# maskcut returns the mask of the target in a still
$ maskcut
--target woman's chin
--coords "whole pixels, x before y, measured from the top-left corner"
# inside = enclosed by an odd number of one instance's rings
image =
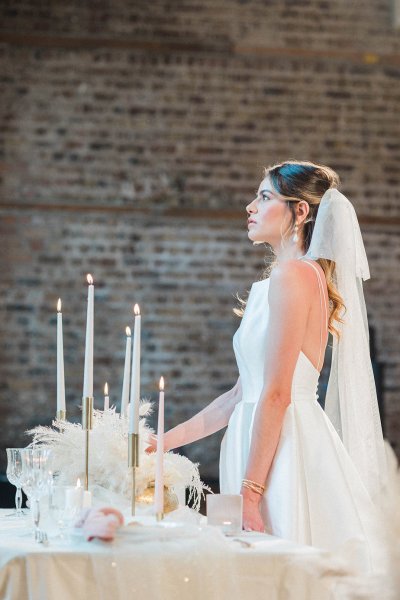
[[[248,233],[248,238],[254,245],[267,243],[264,241],[266,240],[260,239],[258,235],[253,234],[251,230],[249,230]]]

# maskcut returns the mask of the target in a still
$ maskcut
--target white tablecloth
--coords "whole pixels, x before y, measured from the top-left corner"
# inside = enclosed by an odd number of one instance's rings
[[[142,526],[126,526],[120,530],[114,542],[86,542],[77,534],[67,543],[50,538],[48,547],[35,543],[25,526],[4,518],[4,514],[11,512],[2,510],[0,514],[0,599],[8,600],[125,600],[142,598],[146,600],[219,600],[226,599],[311,600],[369,598],[396,598],[386,591],[384,581],[368,579],[355,575],[345,555],[336,555],[305,546],[300,546],[266,534],[244,533],[239,538],[252,543],[250,548],[222,535],[218,529],[212,527],[189,525],[166,529]]]

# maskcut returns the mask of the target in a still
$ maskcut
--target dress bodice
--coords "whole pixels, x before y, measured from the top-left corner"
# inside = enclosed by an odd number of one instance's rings
[[[241,323],[233,338],[233,346],[241,380],[243,393],[242,402],[257,403],[262,391],[264,383],[263,379],[269,315],[268,292],[270,279],[253,282]],[[319,372],[304,353],[300,351],[293,376],[292,385],[291,400],[305,400],[312,401],[317,400],[317,392]]]

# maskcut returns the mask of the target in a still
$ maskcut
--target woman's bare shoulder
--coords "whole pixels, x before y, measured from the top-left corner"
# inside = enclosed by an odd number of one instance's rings
[[[311,304],[312,298],[315,290],[316,280],[314,271],[302,261],[294,259],[292,260],[287,260],[275,266],[271,273],[268,294],[268,298],[270,307],[281,307],[285,306],[287,310],[299,310],[301,308],[307,311]]]
[[[272,270],[270,277],[270,287],[276,287],[275,288],[284,284],[291,286],[304,286],[308,287],[314,283],[315,275],[309,265],[307,265],[304,261],[296,259],[291,259],[283,261],[275,266]]]

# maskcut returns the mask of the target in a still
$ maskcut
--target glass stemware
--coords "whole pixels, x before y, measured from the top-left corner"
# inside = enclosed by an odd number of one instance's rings
[[[49,461],[51,454],[51,450],[43,447],[37,448],[37,447],[21,449],[22,463],[22,477],[21,479],[22,487],[28,497],[33,517],[35,529],[35,539],[38,539],[40,518],[40,498],[47,493],[52,474],[49,470]]]
[[[65,539],[65,531],[71,528],[72,525],[77,518],[81,509],[80,504],[72,503],[69,494],[77,489],[71,486],[65,485],[61,485],[54,483],[50,486],[49,497],[49,508],[51,516],[58,529],[58,536],[61,540]]]
[[[6,448],[7,456],[7,467],[6,474],[10,483],[16,487],[15,502],[15,512],[13,516],[20,517],[23,515],[22,508],[22,493],[21,489],[22,487],[22,467],[23,469],[21,451],[25,449],[17,448]]]

